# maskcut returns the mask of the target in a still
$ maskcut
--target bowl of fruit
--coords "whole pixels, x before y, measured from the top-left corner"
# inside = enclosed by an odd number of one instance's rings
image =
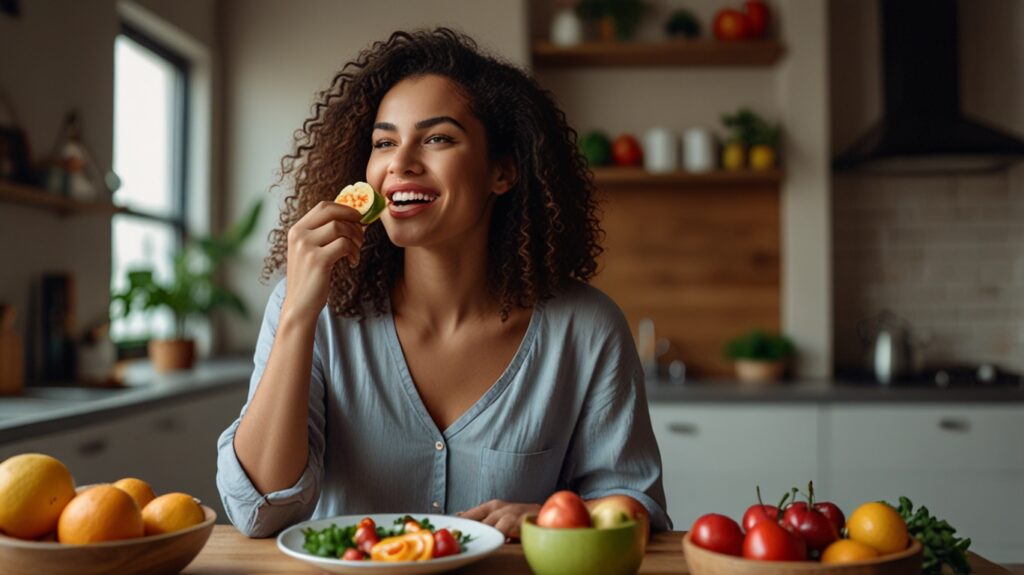
[[[585,503],[579,496],[570,491],[560,491],[548,498],[537,515],[525,518],[521,526],[521,540],[523,552],[534,575],[565,575],[601,573],[605,575],[631,575],[637,572],[643,560],[649,529],[649,519],[646,509],[632,498],[620,495],[614,495]]]
[[[115,573],[122,575],[156,575],[177,573],[190,563],[205,545],[213,529],[216,513],[187,494],[175,492],[157,495],[146,482],[136,478],[124,478],[112,483],[75,487],[71,472],[58,460],[48,455],[32,453],[13,456],[0,464],[0,564],[5,575],[54,575],[58,574],[95,575]]]
[[[834,503],[814,501],[813,485],[809,483],[805,501],[796,501],[796,488],[785,495],[777,506],[762,504],[758,489],[758,502],[747,509],[740,523],[725,515],[710,513],[698,518],[683,539],[683,552],[690,572],[696,575],[738,574],[743,575],[780,575],[784,573],[813,573],[817,575],[893,575],[922,572],[923,547],[919,540],[912,536],[900,511],[882,501],[867,502],[856,508],[848,519]]]

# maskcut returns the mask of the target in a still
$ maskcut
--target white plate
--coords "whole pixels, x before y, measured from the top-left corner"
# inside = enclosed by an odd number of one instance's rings
[[[505,543],[505,536],[497,529],[479,522],[454,516],[410,513],[406,514],[385,514],[349,515],[308,521],[291,526],[278,535],[277,542],[278,549],[288,555],[330,573],[365,575],[418,574],[439,573],[455,569],[481,559],[497,551]],[[457,555],[415,562],[396,562],[358,561],[324,558],[308,553],[303,547],[305,540],[302,530],[307,529],[321,530],[333,524],[339,527],[358,524],[364,517],[370,517],[379,527],[392,528],[395,520],[408,514],[418,521],[426,516],[436,529],[458,530],[472,537],[464,552]]]

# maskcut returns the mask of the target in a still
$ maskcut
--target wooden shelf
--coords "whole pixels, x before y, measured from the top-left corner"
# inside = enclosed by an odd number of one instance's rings
[[[680,171],[661,174],[650,173],[641,168],[609,167],[593,168],[595,184],[599,187],[640,186],[677,186],[681,187],[758,186],[778,186],[783,181],[783,171],[776,169],[760,171],[748,170],[729,171],[721,170],[704,173],[695,173]]]
[[[766,67],[774,65],[785,52],[783,44],[776,40],[755,40],[728,42],[709,40],[679,40],[658,42],[591,42],[569,47],[560,47],[545,41],[535,43],[533,49],[533,63],[536,68],[555,67]]]
[[[92,214],[110,215],[111,214],[128,211],[109,202],[84,202],[61,196],[42,188],[4,181],[0,181],[0,203],[8,203],[21,205],[54,212],[61,215],[78,214]]]

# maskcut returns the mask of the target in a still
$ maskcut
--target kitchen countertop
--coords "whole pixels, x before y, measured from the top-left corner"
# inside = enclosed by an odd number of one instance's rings
[[[182,571],[183,575],[196,574],[284,574],[321,573],[318,569],[285,555],[277,549],[275,539],[248,539],[231,526],[216,525],[209,541],[193,562]],[[662,532],[653,535],[639,573],[662,574],[689,574],[682,552],[682,532]],[[519,543],[507,543],[494,554],[468,566],[461,568],[458,573],[466,575],[477,573],[493,575],[531,574]],[[1024,566],[1015,566],[1009,571],[972,553],[969,559],[975,575],[1024,574]]]
[[[191,371],[159,375],[144,367],[130,376],[134,385],[113,389],[74,387],[28,387],[20,396],[0,396],[0,444],[42,435],[105,420],[117,416],[217,392],[225,387],[248,385],[252,367],[250,359],[231,358],[203,362]],[[733,380],[691,380],[684,384],[672,384],[664,381],[648,383],[647,394],[650,404],[697,403],[889,403],[1005,403],[1024,402],[1024,390],[1018,387],[984,388],[945,388],[882,386],[823,379],[790,381],[766,386],[745,385]]]

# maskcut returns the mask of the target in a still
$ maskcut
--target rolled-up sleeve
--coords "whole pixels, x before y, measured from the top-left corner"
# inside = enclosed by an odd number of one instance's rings
[[[325,388],[322,356],[319,352],[318,346],[314,346],[309,397],[308,422],[309,454],[306,468],[295,484],[283,490],[263,494],[255,487],[239,461],[234,448],[234,437],[243,416],[259,384],[274,342],[285,293],[285,281],[281,280],[272,293],[267,304],[254,356],[254,370],[251,377],[247,403],[242,409],[239,417],[221,435],[218,442],[218,457],[216,481],[223,505],[229,519],[238,530],[249,537],[264,537],[269,536],[292,524],[309,518],[316,507],[319,498],[323,474],[325,414],[324,399]]]
[[[596,366],[582,413],[577,423],[566,464],[566,485],[587,500],[618,494],[630,496],[644,505],[650,515],[652,530],[669,530],[673,526],[667,514],[660,455],[650,418],[645,392],[644,375],[628,328],[623,320],[618,322],[594,358]]]

